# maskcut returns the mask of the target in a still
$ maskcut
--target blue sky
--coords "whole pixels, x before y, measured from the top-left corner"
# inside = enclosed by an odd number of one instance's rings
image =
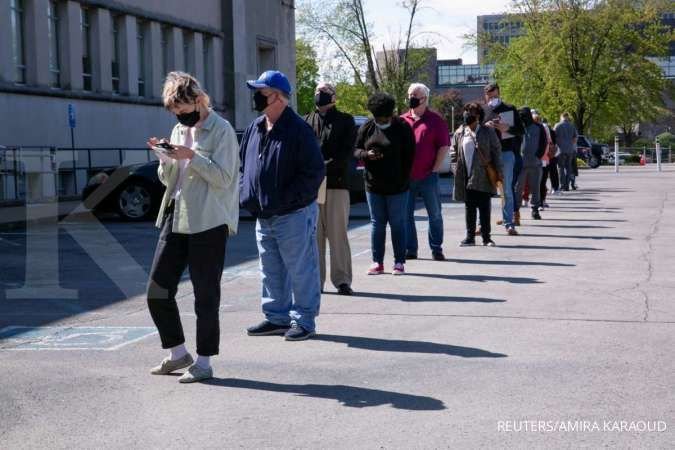
[[[476,63],[476,49],[464,48],[464,42],[461,36],[467,33],[474,33],[476,29],[476,19],[477,15],[502,13],[508,9],[511,4],[511,0],[423,0],[425,7],[419,14],[417,21],[417,29],[424,32],[422,40],[432,40],[438,50],[438,59],[463,58],[464,63]],[[374,25],[374,33],[377,37],[378,48],[381,48],[383,43],[387,45],[397,40],[400,31],[403,37],[407,23],[407,12],[399,6],[401,0],[364,0],[364,5],[367,10],[367,17]]]

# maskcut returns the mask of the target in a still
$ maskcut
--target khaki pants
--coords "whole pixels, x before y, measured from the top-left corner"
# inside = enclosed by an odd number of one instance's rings
[[[336,288],[343,283],[351,286],[352,280],[351,252],[347,234],[350,206],[350,198],[349,191],[345,189],[327,189],[325,203],[320,205],[317,235],[319,252],[321,285],[323,289],[326,277],[326,238],[330,247],[330,277],[333,284]]]

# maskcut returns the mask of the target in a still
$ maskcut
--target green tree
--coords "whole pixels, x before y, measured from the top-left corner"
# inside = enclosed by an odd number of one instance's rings
[[[391,46],[384,46],[381,50],[375,48],[373,42],[375,38],[372,31],[372,24],[367,17],[364,0],[300,0],[297,5],[298,11],[298,30],[308,41],[333,49],[335,58],[343,63],[355,84],[370,93],[377,91],[385,91],[396,97],[399,108],[403,107],[409,83],[420,74],[423,67],[429,63],[428,55],[416,48],[415,41],[416,19],[419,12],[423,7],[424,0],[400,0],[395,4],[407,11],[406,30]]]
[[[514,103],[539,108],[548,117],[558,117],[561,112],[569,111],[578,130],[584,134],[591,124],[595,130],[626,123],[626,114],[633,121],[659,114],[664,105],[661,95],[667,85],[660,68],[649,57],[666,55],[669,42],[673,39],[673,33],[660,23],[660,14],[667,2],[656,0],[513,0],[514,10],[524,25],[525,34],[507,46],[489,42],[490,57],[496,64],[495,76],[505,98]]]
[[[432,108],[438,112],[446,121],[451,132],[454,132],[457,127],[462,124],[464,103],[460,92],[455,89],[450,89],[439,95],[432,97],[431,104]]]
[[[319,70],[316,53],[310,44],[302,39],[296,39],[296,85],[298,112],[301,116],[310,112],[314,109],[314,93],[319,75]]]
[[[358,115],[365,116],[370,115],[366,107],[368,96],[368,90],[363,87],[363,86],[342,81],[336,84],[336,88],[337,108],[352,115],[356,116]]]

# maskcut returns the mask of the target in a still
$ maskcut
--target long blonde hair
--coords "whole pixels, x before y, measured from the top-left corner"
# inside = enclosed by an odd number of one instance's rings
[[[167,74],[163,87],[163,91],[162,95],[164,107],[169,110],[175,107],[179,104],[192,104],[197,102],[200,97],[205,107],[210,107],[210,99],[207,93],[204,91],[199,82],[195,77],[187,73],[180,71],[174,71]]]

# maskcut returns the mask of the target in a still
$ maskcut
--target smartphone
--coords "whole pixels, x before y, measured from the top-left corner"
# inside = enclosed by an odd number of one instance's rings
[[[159,152],[164,154],[168,154],[173,153],[174,149],[174,147],[170,144],[166,142],[159,142],[159,143],[154,146],[153,145],[153,150],[155,150]]]

